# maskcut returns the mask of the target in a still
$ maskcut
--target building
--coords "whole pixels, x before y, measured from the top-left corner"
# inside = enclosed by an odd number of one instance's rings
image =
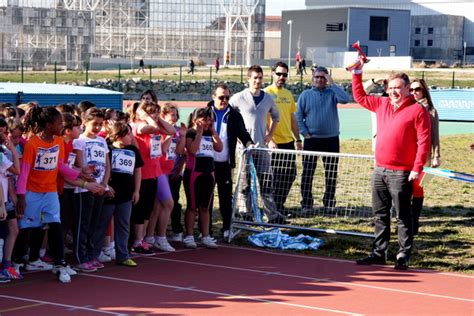
[[[346,7],[344,8],[320,9],[312,9],[293,11],[283,11],[282,26],[281,46],[280,50],[282,58],[288,58],[289,33],[290,29],[287,25],[289,20],[291,20],[292,41],[291,46],[291,56],[295,56],[298,51],[308,61],[333,67],[342,67],[347,51],[354,50],[351,46],[355,41],[360,41],[362,50],[369,56],[408,56],[410,52],[410,10],[360,8]]]
[[[266,16],[265,31],[265,49],[264,58],[265,60],[276,59],[280,58],[281,34],[281,16]]]
[[[383,1],[377,0],[306,0],[305,2],[307,9],[321,9],[351,7],[408,10],[411,12],[411,29],[410,33],[411,39],[410,52],[415,60],[436,61],[442,61],[450,63],[460,62],[470,63],[474,62],[474,0],[387,0]],[[416,34],[418,27],[420,32]]]
[[[74,63],[79,67],[91,57],[114,58],[186,60],[190,58],[201,59],[209,62],[219,56],[222,60],[227,50],[231,54],[231,64],[250,64],[252,60],[262,60],[264,55],[265,0],[189,0],[185,1],[165,0],[0,0],[0,30],[3,56],[17,64],[22,60],[30,66],[54,63],[68,63],[69,69]],[[87,48],[82,49],[81,44]],[[52,34],[52,38],[47,35]]]

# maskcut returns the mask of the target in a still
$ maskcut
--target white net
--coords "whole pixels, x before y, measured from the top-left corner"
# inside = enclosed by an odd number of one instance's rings
[[[234,203],[234,213],[233,228],[241,228],[278,226],[336,233],[372,236],[371,179],[374,163],[373,156],[303,151],[258,149],[242,152],[237,175]]]

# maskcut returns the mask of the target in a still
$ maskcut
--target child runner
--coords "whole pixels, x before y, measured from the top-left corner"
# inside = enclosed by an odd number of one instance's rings
[[[110,163],[108,155],[109,151],[105,139],[96,135],[99,133],[103,123],[104,115],[102,111],[96,108],[91,108],[84,113],[84,121],[85,129],[78,139],[73,140],[74,153],[76,154],[76,166],[85,170],[89,169],[93,170],[92,175],[95,182],[101,185],[102,189],[94,193],[87,189],[87,182],[80,187],[76,187],[75,201],[76,207],[76,217],[75,221],[77,225],[74,235],[75,253],[78,264],[75,268],[80,271],[87,272],[94,272],[98,269],[104,268],[104,264],[100,263],[94,253],[94,245],[101,242],[103,236],[99,237],[95,233],[100,224],[99,220],[103,205],[104,195],[113,196],[113,189],[109,188],[107,184],[110,176]]]
[[[169,102],[161,106],[160,114],[161,118],[175,127],[176,133],[165,138],[162,144],[163,148],[163,154],[160,158],[161,166],[164,174],[168,176],[169,185],[173,198],[174,205],[171,216],[171,225],[173,234],[170,239],[171,241],[182,242],[183,238],[183,226],[181,222],[182,205],[179,203],[180,189],[182,181],[182,170],[184,165],[185,159],[184,155],[185,151],[185,137],[187,130],[186,126],[182,123],[178,128],[177,122],[179,118],[178,108],[176,104]]]
[[[9,188],[13,188],[12,176],[14,174],[18,175],[20,170],[19,156],[16,149],[15,144],[7,139],[7,122],[0,118],[0,144],[2,144],[0,151],[0,183],[1,187],[0,202],[0,213],[5,211],[4,222],[0,223],[2,226],[6,236],[0,236],[0,238],[4,238],[3,251],[1,272],[0,274],[9,279],[21,279],[22,275],[12,265],[12,255],[15,242],[19,232],[15,209],[16,199],[16,193],[9,194]],[[13,203],[9,203],[9,195],[14,199]]]
[[[144,163],[142,170],[142,180],[140,188],[140,200],[134,207],[132,214],[132,221],[134,224],[134,239],[132,247],[132,251],[139,254],[151,255],[154,253],[149,249],[148,245],[153,245],[163,251],[175,251],[166,239],[166,229],[173,205],[173,200],[169,188],[166,175],[163,175],[160,163],[158,158],[162,155],[161,142],[161,132],[168,135],[173,135],[175,131],[174,127],[160,119],[158,113],[159,109],[156,103],[150,102],[140,104],[133,113],[133,133],[137,141],[139,150]],[[160,221],[159,235],[155,240],[154,231],[159,216]],[[155,199],[161,203],[163,208],[159,211],[155,206]],[[148,238],[143,241],[145,233],[145,223],[148,223]],[[152,212],[154,216],[151,218]]]
[[[187,156],[186,167],[184,173],[183,180],[187,201],[187,207],[185,215],[186,236],[183,241],[186,248],[196,248],[197,246],[194,240],[193,233],[196,210],[197,208],[199,212],[200,227],[202,235],[202,243],[205,247],[214,249],[217,248],[215,241],[209,234],[209,206],[212,198],[215,183],[214,178],[214,151],[220,152],[224,147],[214,127],[214,119],[212,110],[209,108],[198,108],[190,116],[189,125],[189,129],[186,135],[186,144]]]
[[[132,135],[131,130],[127,124],[117,122],[110,127],[109,134],[109,139],[112,143],[109,148],[110,149],[111,171],[111,177],[109,181],[109,186],[113,188],[115,192],[115,197],[105,200],[99,223],[99,228],[96,232],[99,237],[104,235],[108,225],[113,215],[114,225],[114,233],[116,260],[116,264],[132,267],[138,266],[129,256],[128,247],[130,219],[132,208],[132,203],[136,205],[140,198],[139,194],[141,179],[141,168],[143,165],[143,161],[137,147],[132,145]],[[99,254],[101,250],[101,244],[95,245],[95,255]]]
[[[60,222],[60,209],[57,191],[57,175],[59,170],[66,177],[76,179],[80,173],[68,167],[63,163],[64,155],[64,141],[60,136],[63,125],[61,113],[53,107],[43,107],[35,106],[27,114],[25,120],[25,127],[34,134],[25,145],[21,167],[21,172],[18,178],[17,188],[19,225],[21,229],[35,231],[38,237],[45,232],[42,228],[47,223],[49,230],[49,248],[54,261],[53,271],[64,284],[71,281],[70,276],[76,274],[67,264],[64,258],[64,247],[62,230]],[[39,253],[30,252],[30,265],[33,259],[39,260]],[[38,238],[40,241],[44,238]]]

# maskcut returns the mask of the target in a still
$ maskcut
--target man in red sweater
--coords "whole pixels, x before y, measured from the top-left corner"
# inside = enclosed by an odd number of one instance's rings
[[[365,93],[362,82],[362,63],[359,69],[353,69],[352,86],[354,99],[362,106],[375,113],[377,120],[377,140],[375,152],[376,165],[372,181],[372,204],[375,220],[375,236],[371,255],[366,258],[357,260],[357,264],[365,265],[376,264],[385,264],[390,235],[390,210],[393,204],[396,211],[399,249],[396,258],[395,269],[404,270],[408,269],[408,263],[412,248],[413,240],[413,222],[410,205],[412,193],[412,182],[419,177],[430,149],[430,120],[428,112],[414,100],[413,96],[409,92],[410,82],[408,76],[404,73],[394,73],[389,77],[387,91],[388,97],[369,96]]]

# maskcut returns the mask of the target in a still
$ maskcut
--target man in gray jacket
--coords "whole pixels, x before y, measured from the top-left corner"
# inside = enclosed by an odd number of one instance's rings
[[[257,147],[267,148],[268,143],[272,140],[274,132],[279,120],[279,113],[271,96],[262,90],[263,82],[263,71],[260,66],[255,65],[248,68],[247,79],[249,87],[242,91],[236,94],[230,99],[230,103],[236,110],[240,112],[245,122],[246,128]],[[256,172],[260,187],[260,191],[264,206],[264,211],[267,216],[269,223],[285,224],[286,220],[284,216],[276,210],[273,193],[272,173],[269,153],[265,151],[256,151],[253,156]],[[242,194],[245,200],[246,214],[252,209],[252,201],[249,196],[250,192],[250,185],[249,174],[248,170],[243,175],[241,184]],[[272,118],[270,126],[267,130],[267,114]]]

